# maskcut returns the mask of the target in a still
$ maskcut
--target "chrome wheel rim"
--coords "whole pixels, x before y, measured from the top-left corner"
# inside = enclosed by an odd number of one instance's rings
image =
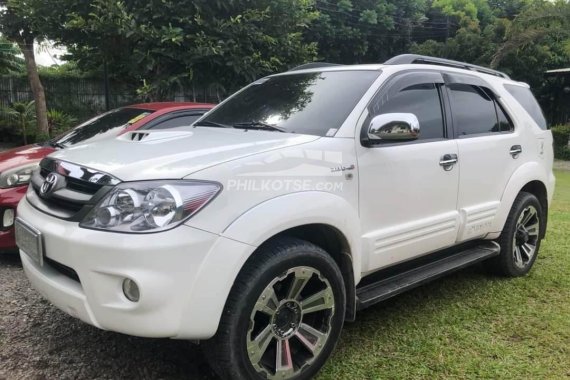
[[[334,294],[329,282],[317,269],[302,266],[292,268],[273,280],[263,291],[256,302],[250,317],[249,328],[247,334],[247,349],[250,362],[256,371],[269,379],[290,379],[299,374],[303,368],[311,364],[320,354],[330,336],[332,319],[335,312]]]
[[[530,264],[536,252],[536,247],[539,240],[540,222],[538,211],[533,205],[526,207],[520,214],[516,224],[516,229],[513,238],[513,255],[515,265],[520,268],[524,268]]]

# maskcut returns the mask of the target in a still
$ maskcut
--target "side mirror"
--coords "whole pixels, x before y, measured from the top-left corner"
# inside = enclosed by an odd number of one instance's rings
[[[420,135],[420,127],[418,119],[414,114],[408,113],[388,113],[380,115],[374,117],[370,123],[367,134],[370,142],[387,142],[410,141],[418,139]]]

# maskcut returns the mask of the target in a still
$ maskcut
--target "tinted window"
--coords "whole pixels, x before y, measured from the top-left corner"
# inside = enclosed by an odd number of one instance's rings
[[[514,130],[514,127],[510,119],[506,114],[502,108],[498,103],[496,103],[497,113],[499,124],[500,133],[501,132],[510,132]]]
[[[299,74],[290,74],[266,78],[255,82],[212,111],[203,121],[221,124],[231,127],[236,124],[256,121],[278,127],[288,132],[321,136],[332,135],[339,128],[357,103],[379,75],[380,71],[337,71]]]
[[[389,113],[412,113],[418,118],[421,130],[420,135],[420,139],[444,138],[444,126],[443,117],[439,93],[437,87],[432,83],[426,84],[418,84],[403,89],[394,95],[385,95],[373,102],[370,109],[370,113],[374,116]]]
[[[152,113],[154,111],[132,108],[120,108],[106,113],[92,119],[80,125],[62,137],[57,140],[57,143],[66,146],[70,146],[79,143],[95,141],[107,137],[115,136],[124,128],[138,121]]]
[[[454,121],[455,128],[459,136],[496,132],[500,132],[494,101],[488,93],[476,86],[460,84],[451,84],[450,88],[452,112]]]
[[[534,120],[538,125],[541,129],[547,129],[547,123],[540,107],[529,88],[515,85],[508,85],[504,85],[506,89],[517,101],[528,113]]]
[[[155,125],[148,128],[153,130],[162,129],[177,128],[175,127],[189,126],[193,123],[200,117],[205,113],[203,112],[197,113],[191,115],[187,115],[171,118],[158,123]],[[142,128],[145,129],[147,128]]]

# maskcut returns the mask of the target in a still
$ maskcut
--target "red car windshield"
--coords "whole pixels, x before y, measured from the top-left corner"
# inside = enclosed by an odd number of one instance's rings
[[[79,143],[90,142],[109,137],[118,135],[120,131],[135,123],[154,112],[155,111],[135,108],[120,108],[108,112],[91,119],[80,125],[57,139],[53,140],[53,144],[64,147],[68,147]]]

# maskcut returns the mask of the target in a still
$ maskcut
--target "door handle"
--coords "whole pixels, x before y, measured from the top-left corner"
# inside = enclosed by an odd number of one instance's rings
[[[516,159],[522,153],[522,149],[521,145],[513,145],[510,149],[510,153],[512,157]]]
[[[458,161],[458,157],[457,154],[446,154],[441,157],[441,158],[438,165],[442,166],[445,171],[450,171],[453,167]]]

